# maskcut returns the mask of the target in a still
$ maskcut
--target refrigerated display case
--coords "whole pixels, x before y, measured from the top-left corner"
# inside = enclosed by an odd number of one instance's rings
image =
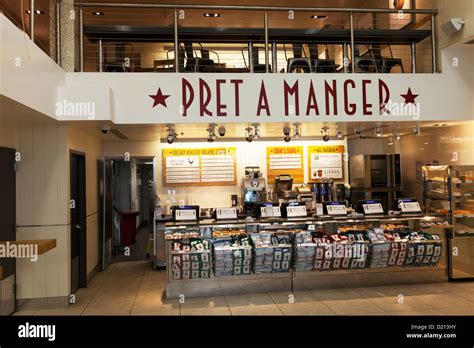
[[[450,250],[449,254],[449,275],[451,279],[457,279],[474,278],[474,166],[446,166],[426,166],[422,167],[424,183],[424,203],[426,213],[433,213],[444,214],[452,227],[452,233],[449,239]]]

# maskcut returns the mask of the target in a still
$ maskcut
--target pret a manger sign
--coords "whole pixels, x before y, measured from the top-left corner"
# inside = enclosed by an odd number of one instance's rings
[[[159,78],[154,87],[150,87],[146,95],[149,113],[159,120],[165,118],[170,113],[174,113],[174,123],[197,122],[230,122],[253,121],[267,122],[295,120],[304,121],[317,121],[325,119],[368,120],[382,119],[388,120],[419,117],[420,105],[417,98],[422,93],[406,81],[393,87],[393,82],[381,77],[373,78],[358,74],[342,78],[329,74],[307,74],[300,77],[288,75],[277,76],[258,74],[247,76],[232,74],[232,76],[211,74],[180,74],[172,81],[161,83]]]

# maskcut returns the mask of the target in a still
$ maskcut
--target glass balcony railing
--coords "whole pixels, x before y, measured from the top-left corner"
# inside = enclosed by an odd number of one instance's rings
[[[405,1],[402,9],[387,8],[392,1],[380,1],[381,8],[298,8],[284,7],[156,4],[149,2],[141,4],[77,1],[73,4],[51,0],[24,0],[16,2],[0,0],[4,12],[16,14],[16,18],[27,33],[32,33],[36,43],[59,62],[65,59],[62,54],[73,60],[74,70],[89,72],[155,72],[272,73],[427,73],[437,72],[435,26],[437,10],[432,8],[412,9],[413,1]],[[31,8],[44,13],[32,15],[26,11]],[[33,20],[33,30],[29,24]]]

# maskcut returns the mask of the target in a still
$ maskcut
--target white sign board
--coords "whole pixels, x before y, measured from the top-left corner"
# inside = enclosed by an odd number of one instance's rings
[[[281,217],[281,210],[279,206],[270,206],[266,207],[262,207],[260,208],[261,212],[261,216],[264,218],[273,217]]]
[[[196,214],[196,210],[192,209],[186,210],[188,209],[177,209],[175,213],[175,220],[178,221],[196,220],[197,218]]]
[[[217,208],[216,211],[216,218],[219,219],[237,219],[237,211],[235,207],[231,207],[233,208]]]
[[[371,203],[369,204],[363,204],[364,213],[367,215],[372,214],[382,214],[384,213],[382,205],[379,203]]]
[[[407,213],[421,213],[421,208],[418,202],[404,202],[400,203],[400,208],[402,212]]]
[[[307,213],[306,206],[302,205],[304,206],[289,206],[286,208],[288,217],[306,217],[307,215]]]
[[[326,206],[328,213],[328,215],[347,215],[346,205],[339,204],[337,205],[328,205]]]

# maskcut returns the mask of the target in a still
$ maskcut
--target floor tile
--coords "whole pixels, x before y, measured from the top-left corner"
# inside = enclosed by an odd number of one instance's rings
[[[288,316],[295,315],[336,315],[327,305],[320,301],[316,301],[314,302],[307,302],[297,303],[287,304],[289,303],[283,304],[278,304],[278,308],[282,311],[283,314]]]
[[[332,289],[328,290],[315,290],[311,292],[319,299],[325,301],[336,301],[340,300],[359,299],[364,299],[365,297],[359,293],[352,289]]]
[[[181,309],[199,309],[220,308],[224,308],[222,307],[228,308],[228,303],[225,296],[221,296],[217,297],[195,298],[185,298],[183,303],[181,303]]]
[[[34,315],[36,311],[34,310],[27,310],[23,311],[17,311],[12,314],[14,316],[30,316]]]
[[[164,316],[179,316],[180,314],[180,308],[166,305],[162,306],[135,306],[132,308],[131,315],[144,315],[151,316],[149,315]]]
[[[441,295],[437,294],[435,295],[422,295],[414,296],[415,299],[435,309],[441,308],[460,307],[467,307],[472,306],[472,303],[465,299],[456,295],[452,294],[445,294]]]
[[[275,305],[275,304],[270,296],[266,294],[247,294],[243,295],[231,295],[225,296],[229,307],[246,306],[269,305]]]
[[[272,305],[262,305],[244,306],[240,306],[230,307],[231,314],[234,315],[268,315],[272,316],[279,315],[283,315],[283,314],[279,308],[274,304]]]
[[[395,288],[400,290],[400,293],[404,295],[404,296],[409,295],[417,295],[440,294],[445,294],[450,293],[445,290],[441,284],[444,283],[432,283],[430,284],[423,284],[405,285],[395,286]]]
[[[388,315],[392,315],[405,316],[403,315],[410,316],[441,316],[445,315],[440,311],[435,309],[418,309],[414,310],[405,310],[387,311]]]
[[[230,309],[226,305],[226,307],[201,308],[181,308],[181,315],[204,316],[227,316],[231,315]]]
[[[366,299],[347,299],[345,300],[328,300],[322,301],[333,311],[339,315],[356,315],[366,313],[371,313],[383,311],[383,309]]]
[[[290,300],[294,303],[313,302],[319,299],[310,291],[296,291],[294,292],[272,292],[268,293],[268,294],[276,304],[287,304],[291,303]]]
[[[443,308],[437,309],[444,314],[449,315],[467,315],[471,316],[474,315],[474,306],[470,307],[461,307],[447,308]]]

